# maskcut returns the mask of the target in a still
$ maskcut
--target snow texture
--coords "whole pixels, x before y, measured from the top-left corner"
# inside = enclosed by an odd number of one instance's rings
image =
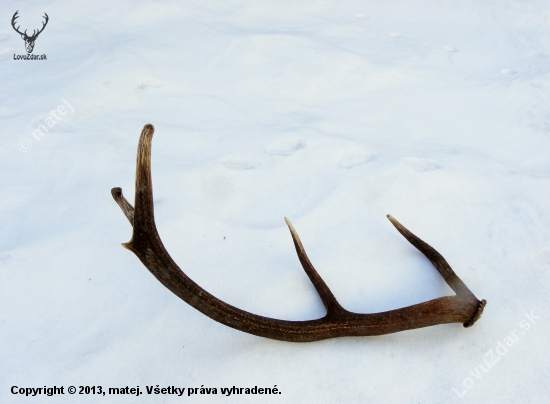
[[[546,403],[550,394],[548,340],[550,329],[550,7],[547,1],[432,0],[318,1],[58,1],[19,2],[7,0],[0,3],[0,160],[2,197],[0,201],[0,403],[305,403]],[[284,216],[293,222],[311,259],[344,308],[365,313],[395,309],[453,293],[428,261],[393,228],[384,216],[389,213],[442,253],[477,297],[488,301],[484,316],[472,329],[450,324],[376,337],[342,338],[306,344],[285,343],[252,336],[221,325],[197,312],[163,287],[121,243],[130,240],[131,227],[111,197],[110,188],[120,186],[133,201],[136,146],[141,129],[148,122],[156,126],[152,158],[156,222],[161,236],[172,257],[194,281],[222,300],[256,314],[290,320],[314,319],[324,315],[323,306],[298,262]],[[141,387],[142,396],[84,395],[28,398],[10,393],[12,387],[57,386]],[[144,387],[277,387],[283,394],[255,396],[192,395],[146,395]],[[46,61],[14,60],[14,54],[25,54],[24,43],[9,23],[18,9],[21,27],[39,28],[45,11],[51,20],[36,41],[34,55],[47,54]],[[48,132],[34,132],[50,123]]]

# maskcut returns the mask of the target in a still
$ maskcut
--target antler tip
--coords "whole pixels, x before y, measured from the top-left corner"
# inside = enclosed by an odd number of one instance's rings
[[[395,227],[398,227],[402,225],[392,216],[393,215],[388,214],[386,216]]]
[[[147,144],[150,144],[155,131],[155,129],[153,125],[148,123],[149,124],[145,124],[142,130],[140,138],[140,142],[144,141],[146,145]]]
[[[124,248],[130,251],[133,251],[131,244],[131,240],[130,242],[120,244],[124,247]]]
[[[290,231],[293,238],[299,238],[295,229],[292,224],[289,220],[288,218],[284,217],[284,219]]]
[[[291,231],[291,232],[295,232],[295,230],[292,224],[288,218],[286,217],[284,217],[284,219],[287,225]]]
[[[297,233],[297,232],[288,218],[284,217],[286,223],[290,231],[292,237],[296,244],[297,249],[304,252],[305,254],[300,238]]]
[[[115,201],[119,206],[129,221],[132,226],[134,221],[134,209],[132,206],[125,198],[120,187],[112,188],[111,193]]]
[[[115,200],[121,196],[122,196],[122,189],[119,187],[115,187],[111,189],[111,193],[113,197]]]

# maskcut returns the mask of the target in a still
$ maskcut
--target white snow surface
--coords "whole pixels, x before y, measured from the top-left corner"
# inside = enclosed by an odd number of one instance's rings
[[[0,4],[0,134],[1,199],[0,204],[0,403],[305,403],[547,403],[549,394],[550,268],[550,3],[546,1],[430,0],[412,1],[58,1],[21,2],[6,0]],[[325,309],[299,263],[283,216],[293,222],[314,265],[346,309],[366,313],[385,311],[453,294],[431,263],[395,230],[384,216],[389,213],[441,253],[476,296],[488,301],[483,317],[471,328],[449,324],[375,337],[350,337],[303,344],[273,341],[230,329],[202,315],[163,287],[131,252],[120,246],[131,238],[131,227],[111,197],[110,189],[119,185],[133,202],[136,147],[141,128],[147,123],[155,124],[152,158],[156,223],[164,244],[185,273],[210,293],[233,305],[256,314],[290,320],[322,318]],[[12,388],[55,386],[141,387],[142,396],[63,395],[27,397],[10,393]],[[36,41],[34,54],[47,54],[47,61],[14,61],[13,54],[25,54],[24,43],[9,23],[18,9],[21,27],[38,28],[46,11],[50,21]],[[218,395],[147,395],[145,386],[218,388]],[[220,387],[278,387],[280,395],[221,395]],[[61,105],[72,106],[39,141],[32,134]]]

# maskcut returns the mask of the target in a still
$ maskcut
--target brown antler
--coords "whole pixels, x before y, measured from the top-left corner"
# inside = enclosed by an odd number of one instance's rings
[[[321,319],[305,321],[288,321],[269,318],[253,314],[237,308],[220,300],[203,289],[194,282],[180,269],[167,252],[158,234],[154,219],[152,185],[150,165],[152,137],[155,128],[149,124],[144,126],[138,146],[136,176],[135,210],[124,197],[120,188],[113,188],[111,192],[115,200],[133,226],[133,235],[131,241],[122,245],[134,253],[157,279],[166,287],[183,300],[207,316],[227,326],[255,335],[273,339],[295,342],[307,342],[346,336],[366,336],[387,334],[412,329],[454,322],[463,323],[464,327],[470,327],[481,316],[486,300],[479,301],[459,278],[440,254],[409,231],[390,215],[389,219],[401,234],[429,259],[456,294],[407,307],[375,314],[359,314],[347,311],[338,302],[309,260],[298,236],[291,223],[285,218],[291,233],[300,262],[318,293],[328,313]]]

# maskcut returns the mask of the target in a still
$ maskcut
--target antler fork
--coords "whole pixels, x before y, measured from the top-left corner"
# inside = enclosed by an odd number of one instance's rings
[[[323,318],[306,321],[290,321],[268,318],[247,312],[222,301],[201,288],[180,269],[167,252],[157,232],[154,216],[151,171],[151,145],[154,129],[152,125],[148,124],[143,127],[138,146],[136,176],[135,210],[124,197],[121,188],[112,188],[112,195],[133,227],[132,240],[122,245],[133,252],[163,285],[187,303],[209,317],[227,326],[255,335],[278,340],[297,342],[307,342],[346,336],[365,336],[380,335],[441,324],[457,322],[463,323],[464,327],[471,327],[480,317],[487,301],[479,301],[454,272],[444,258],[434,249],[409,231],[391,216],[386,216],[403,236],[430,260],[456,295],[443,297],[407,307],[375,314],[359,314],[348,311],[341,306],[311,263],[292,224],[285,218],[293,239],[299,260],[318,293],[327,311]]]

